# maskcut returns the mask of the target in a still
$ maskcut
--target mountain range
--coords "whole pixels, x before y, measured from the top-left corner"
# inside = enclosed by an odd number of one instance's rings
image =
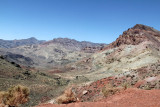
[[[90,55],[96,51],[101,49],[107,44],[101,44],[88,42],[84,41],[80,42],[73,39],[63,38],[57,38],[46,42],[37,40],[34,38],[28,38],[30,39],[20,40],[16,40],[20,42],[15,42],[15,44],[20,43],[19,46],[17,45],[14,47],[0,49],[1,52],[0,53],[8,60],[12,62],[15,62],[24,66],[37,67],[35,68],[45,69],[52,68],[56,66],[59,66],[73,62],[74,62],[89,55]],[[4,46],[2,47],[6,47],[9,45],[6,43],[2,45]],[[14,43],[14,40],[13,42],[10,43]],[[26,44],[28,45],[23,45]],[[6,46],[3,45],[8,45]]]
[[[118,88],[126,84],[130,86],[145,90],[150,89],[157,89],[159,92],[160,86],[160,46],[160,31],[148,26],[140,24],[136,24],[136,25],[128,29],[121,34],[116,40],[109,44],[95,43],[83,41],[77,41],[73,39],[65,38],[58,38],[48,41],[41,41],[34,38],[19,40],[8,41],[2,40],[0,42],[0,76],[1,78],[0,85],[5,85],[0,89],[5,89],[16,84],[26,84],[31,90],[31,101],[24,106],[32,106],[49,101],[53,101],[64,91],[66,87],[71,86],[78,101],[81,102],[95,101],[100,98],[105,100],[101,92],[108,84],[112,85],[114,88]],[[50,107],[48,106],[58,107],[54,104],[49,106],[45,105],[39,107]]]

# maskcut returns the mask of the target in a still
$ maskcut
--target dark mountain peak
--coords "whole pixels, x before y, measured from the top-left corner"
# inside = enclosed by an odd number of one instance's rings
[[[137,45],[145,41],[150,41],[154,43],[158,43],[158,39],[160,39],[160,31],[156,30],[152,27],[151,27],[144,25],[140,24],[136,24],[134,27],[127,29],[129,30],[124,31],[122,35],[119,36],[116,40],[117,41],[115,41],[105,48],[105,49],[110,48],[118,47],[122,45]]]
[[[57,38],[52,39],[55,40],[75,40],[73,39],[65,38],[59,37]]]
[[[30,38],[27,39],[29,40],[38,40],[34,37],[30,37]]]
[[[152,27],[145,25],[140,24],[136,24],[134,27],[130,28],[127,30],[123,32],[122,36],[127,36],[125,35],[130,36],[132,36],[137,35],[142,36],[142,34],[150,33],[150,35],[156,35],[154,36],[159,35],[160,35],[160,31],[157,30]]]
[[[64,38],[63,38],[56,38],[51,41],[56,42],[80,42],[74,39]]]
[[[43,43],[43,45],[56,44],[66,45],[67,47],[67,45],[78,44],[80,42],[73,39],[65,38],[54,38],[54,39]]]
[[[149,31],[154,31],[154,28],[146,25],[141,24],[137,24],[133,27],[131,28],[133,29],[137,29]]]

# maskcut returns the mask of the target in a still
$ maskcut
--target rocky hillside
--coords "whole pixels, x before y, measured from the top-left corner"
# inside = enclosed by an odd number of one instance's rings
[[[54,97],[56,97],[60,95],[68,85],[68,84],[73,81],[70,79],[64,78],[55,74],[55,75],[48,74],[29,67],[25,67],[20,65],[13,62],[9,62],[7,59],[2,56],[0,56],[0,91],[5,91],[9,88],[16,85],[22,85],[28,87],[30,90],[30,96],[29,94],[30,99],[28,103],[20,107],[28,107],[36,105],[47,101]]]
[[[35,107],[70,107],[75,106],[84,107],[93,106],[98,107],[96,106],[104,107],[105,104],[106,106],[107,107],[118,107],[116,106],[123,107],[129,107],[127,106],[136,107],[143,107],[141,106],[147,107],[158,106],[160,105],[159,100],[156,99],[159,98],[160,91],[160,62],[156,62],[158,63],[151,64],[147,66],[142,67],[138,69],[132,70],[113,76],[107,77],[91,83],[87,83],[79,85],[72,86],[72,89],[76,98],[79,99],[75,102],[70,104],[59,104],[61,105],[56,104],[52,104],[52,100],[47,104],[41,104]],[[145,102],[150,102],[148,103]]]
[[[4,40],[0,39],[0,48],[13,48],[24,45],[28,45],[39,44],[43,43],[45,41],[39,40],[35,39],[37,38],[32,37],[31,38],[18,40]]]
[[[84,78],[84,77],[89,80],[80,84],[72,86],[72,90],[75,96],[74,97],[78,99],[76,103],[68,104],[59,104],[61,105],[53,104],[41,104],[36,107],[61,107],[65,106],[70,107],[74,106],[85,107],[89,106],[112,107],[126,107],[130,106],[132,107],[136,106],[137,107],[141,107],[146,106],[144,107],[160,106],[159,101],[155,99],[159,98],[158,94],[160,93],[160,56],[160,32],[151,27],[144,25],[138,24],[133,27],[123,32],[124,33],[118,37],[117,40],[92,55],[82,59],[76,62],[68,64],[65,66],[58,69],[61,71],[66,70],[71,72],[65,73],[60,73],[58,74],[67,78],[74,78],[78,80],[80,76]],[[56,102],[58,100],[52,99]]]
[[[81,102],[88,101],[94,101],[100,98],[103,98],[103,95],[101,91],[102,91],[105,86],[109,86],[109,85],[113,87],[123,87],[125,86],[129,88],[129,87],[142,89],[147,90],[156,89],[160,89],[160,74],[159,76],[160,70],[160,62],[152,64],[145,66],[135,70],[131,70],[114,76],[112,76],[105,78],[99,80],[86,85],[85,85],[78,87],[75,88],[76,91],[75,92],[77,96],[76,96]],[[86,93],[84,96],[84,92],[86,91]]]
[[[121,92],[107,98],[105,98],[101,101],[91,102],[81,102],[66,104],[42,104],[38,106],[34,106],[37,107],[158,107],[160,106],[158,98],[159,100],[160,96],[160,90],[144,90],[132,89],[128,89],[126,90]],[[150,102],[148,103],[145,102]]]
[[[117,38],[117,40],[109,45],[110,46],[104,47],[106,48],[110,48],[108,47],[113,48],[118,47],[122,45],[137,45],[145,41],[150,41],[154,43],[159,46],[160,36],[160,31],[157,30],[151,27],[144,25],[138,24],[136,25],[132,28],[128,29],[127,31],[123,32],[123,34],[118,37],[120,38]]]
[[[137,24],[132,28],[128,29],[128,30],[123,32],[123,34],[119,36],[116,41],[115,41],[102,49],[101,51],[97,52],[89,57],[84,58],[81,60],[74,63],[69,64],[62,69],[68,69],[68,71],[72,71],[74,73],[69,73],[68,76],[75,75],[83,75],[93,81],[110,76],[117,75],[117,74],[132,70],[133,69],[137,69],[152,63],[157,63],[160,58],[160,32],[150,27],[143,25]]]
[[[106,44],[102,44],[87,42],[84,41],[80,42],[72,39],[64,38],[58,38],[50,41],[45,42],[40,44],[29,45],[25,45],[13,48],[7,49],[0,49],[0,53],[10,61],[12,61],[22,65],[27,66],[35,67],[41,69],[49,69],[55,67],[61,66],[69,63],[78,61],[78,60],[88,56],[92,54],[97,51],[101,50],[105,45]]]

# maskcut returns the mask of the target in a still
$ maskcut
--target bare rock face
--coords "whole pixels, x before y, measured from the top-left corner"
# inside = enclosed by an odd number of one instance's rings
[[[155,28],[151,27],[144,25],[140,24],[136,24],[132,29],[137,29],[149,31],[154,31],[154,29]]]
[[[123,32],[123,34],[119,36],[119,38],[108,46],[107,46],[103,49],[113,48],[118,47],[122,45],[137,45],[145,41],[153,41],[151,42],[155,41],[153,40],[154,38],[160,40],[160,32],[151,27],[145,25],[137,24],[135,26],[131,28],[126,31]]]

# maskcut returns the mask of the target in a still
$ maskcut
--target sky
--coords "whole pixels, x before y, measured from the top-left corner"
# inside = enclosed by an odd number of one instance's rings
[[[0,0],[0,39],[10,40],[17,39],[23,39],[31,37],[34,37],[40,40],[51,40],[58,37],[75,39],[81,41],[89,41],[97,43],[109,43],[113,42],[117,38],[126,30],[131,27],[132,27],[136,24],[142,24],[147,25],[153,27],[158,30],[160,30],[160,0]]]

